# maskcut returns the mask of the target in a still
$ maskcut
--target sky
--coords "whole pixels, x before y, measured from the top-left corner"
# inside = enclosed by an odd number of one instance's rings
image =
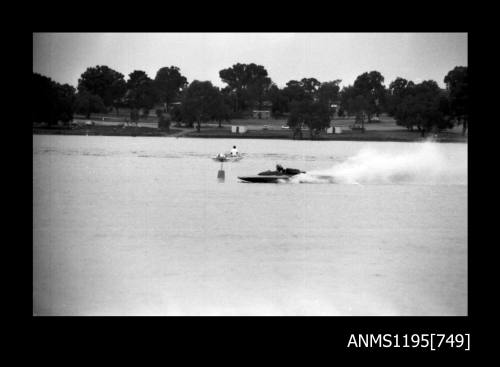
[[[265,67],[269,76],[281,89],[288,81],[314,77],[321,82],[342,79],[341,86],[351,85],[361,73],[377,70],[384,76],[386,87],[398,76],[416,82],[433,79],[443,88],[445,75],[456,66],[468,66],[468,33],[33,33],[33,71],[49,77],[58,82],[77,86],[80,75],[90,66],[105,65],[123,74],[126,80],[133,70],[144,70],[150,78],[154,78],[159,68],[166,66],[177,66],[190,83],[194,80],[208,80],[218,87],[225,87],[219,76],[219,71],[238,63],[256,63]]]

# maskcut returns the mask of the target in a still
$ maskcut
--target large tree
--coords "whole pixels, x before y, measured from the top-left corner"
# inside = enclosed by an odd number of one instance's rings
[[[293,131],[293,135],[294,139],[298,135],[302,138],[302,134],[301,130],[303,126],[308,126],[312,140],[321,130],[330,126],[330,115],[328,107],[323,103],[313,101],[306,99],[301,101],[292,101],[290,105],[290,114],[288,120],[288,125]]]
[[[358,91],[351,85],[341,88],[339,99],[340,97],[341,109],[349,116],[356,114],[357,109],[355,108],[354,99],[359,95],[360,95]]]
[[[370,122],[373,115],[378,114],[382,111],[382,107],[385,103],[385,97],[386,93],[384,83],[384,78],[379,71],[370,71],[362,74],[357,77],[353,85],[355,92],[355,96],[360,95],[364,97],[368,104],[368,109],[367,114],[368,118],[368,122]]]
[[[296,101],[300,101],[307,100],[311,101],[319,99],[321,87],[322,83],[314,78],[304,78],[299,81],[295,80],[291,80],[287,82],[286,86],[283,90],[283,94],[288,98],[289,103]],[[326,96],[327,86],[322,90],[323,96]]]
[[[304,89],[305,93],[306,93],[314,97],[316,97],[318,91],[322,83],[315,78],[302,78],[300,82],[300,86]]]
[[[444,105],[443,101],[446,97],[445,91],[441,89],[435,81],[431,80],[427,80],[415,85],[416,108],[416,112],[422,120],[421,126],[422,136],[426,132],[428,132],[435,128],[440,129],[444,129],[450,127],[447,117],[443,110]]]
[[[217,90],[217,95],[214,102],[213,113],[213,119],[219,123],[219,127],[222,127],[222,122],[225,121],[229,122],[231,118],[232,104],[232,100],[230,95],[216,88]]]
[[[114,107],[118,115],[118,107],[122,104],[124,96],[127,90],[124,75],[104,65],[103,66],[97,65],[98,66],[88,68],[81,76],[78,82],[78,92],[88,91],[91,94],[99,96],[106,108]]]
[[[100,96],[91,93],[86,90],[82,90],[77,93],[74,106],[76,112],[80,114],[84,114],[89,119],[92,113],[100,113],[106,111],[106,108]]]
[[[73,120],[74,106],[76,98],[76,90],[73,86],[66,84],[60,84],[56,83],[57,105],[57,111],[59,120],[66,123]]]
[[[234,111],[238,112],[245,108],[246,108],[253,104],[257,104],[260,110],[266,92],[271,85],[272,81],[268,76],[268,72],[262,65],[258,65],[254,63],[246,64],[238,63],[227,69],[220,70],[219,75],[222,81],[228,85],[230,91],[235,97]]]
[[[219,118],[225,112],[220,110],[224,106],[221,102],[221,94],[218,88],[213,86],[211,82],[194,80],[187,88],[183,96],[181,107],[182,120],[190,126],[192,126],[196,122],[198,131],[201,129],[201,122],[205,122]]]
[[[449,95],[449,109],[452,117],[457,120],[457,122],[462,124],[462,133],[464,136],[468,126],[469,114],[469,91],[468,72],[468,68],[463,66],[457,66],[447,74],[444,79]]]
[[[170,131],[171,117],[171,115],[163,110],[164,109],[156,109],[156,114],[158,118],[158,125],[159,129],[164,130],[168,132]]]
[[[182,91],[187,85],[187,79],[181,73],[179,68],[174,66],[164,67],[160,68],[156,74],[154,81],[157,91],[159,100],[164,103],[167,110],[170,106],[170,104],[180,97]]]
[[[272,83],[272,79],[268,77],[268,72],[263,66],[252,63],[247,65],[248,83],[248,94],[249,102],[257,105],[258,109],[262,109],[263,101],[265,95],[269,88]]]
[[[227,84],[227,91],[233,95],[234,104],[233,111],[237,113],[238,112],[245,107],[243,93],[248,84],[245,64],[238,63],[229,68],[225,69],[219,71],[219,75],[222,81]]]
[[[33,103],[32,122],[44,122],[50,125],[57,123],[59,121],[66,123],[72,120],[73,116],[75,96],[75,89],[71,86],[67,84],[59,84],[49,78],[33,72],[32,81],[32,91]]]
[[[409,82],[404,85],[400,79],[396,84],[390,84],[395,88],[398,84],[399,92],[399,98],[397,103],[394,107],[393,114],[398,125],[405,126],[411,131],[415,125],[423,136],[434,128],[441,129],[451,127],[447,118],[448,108],[446,92],[440,88],[435,81],[429,80],[416,84]]]
[[[273,116],[277,116],[282,115],[289,110],[288,105],[288,99],[284,93],[284,91],[277,86],[274,82],[270,87],[267,92],[266,98],[270,101],[272,105],[271,110]]]
[[[140,70],[136,70],[129,74],[129,78],[127,81],[127,89],[126,98],[128,106],[131,108],[143,109],[145,115],[147,111],[153,108],[157,98],[156,89],[153,84],[153,80],[147,76],[146,72]]]
[[[365,130],[364,124],[365,122],[365,116],[368,116],[370,105],[366,98],[362,94],[358,94],[349,102],[351,111],[355,113],[356,118],[355,120],[356,124],[361,124],[361,131],[364,132]]]
[[[307,93],[302,82],[295,80],[291,80],[286,83],[286,87],[283,89],[283,93],[288,100],[289,105],[295,101],[297,102],[307,100],[313,101],[313,97],[311,93]],[[291,105],[289,108],[291,109]]]
[[[53,87],[53,81],[49,78],[33,72],[32,79],[32,93],[33,107],[32,112],[33,114],[32,119],[34,123],[44,122],[50,124],[56,123],[55,112],[55,91]]]
[[[332,107],[332,105],[339,101],[339,93],[340,89],[339,84],[342,81],[338,79],[336,80],[327,82],[323,82],[318,89],[317,94],[319,102],[327,106],[331,114],[335,113],[335,108]]]
[[[413,87],[414,87],[414,83],[398,76],[394,81],[390,83],[387,95],[387,111],[391,116],[395,116],[396,113],[399,106],[403,101],[406,96],[411,92]]]
[[[300,101],[299,100],[295,100],[289,103],[290,112],[287,123],[289,127],[293,132],[293,140],[298,136],[302,139],[302,128],[305,124],[305,120],[307,119],[306,112],[307,114],[308,105],[313,102],[304,100]]]

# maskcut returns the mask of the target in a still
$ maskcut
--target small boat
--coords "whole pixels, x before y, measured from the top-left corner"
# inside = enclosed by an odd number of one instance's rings
[[[265,171],[253,176],[248,176],[238,177],[241,181],[256,183],[276,183],[289,181],[291,177],[301,173],[306,173],[297,169],[289,168],[284,169],[282,166],[278,165],[276,171]]]
[[[215,161],[218,162],[236,162],[241,160],[244,156],[241,154],[239,154],[235,156],[233,156],[229,154],[219,154],[216,156],[211,158]]]

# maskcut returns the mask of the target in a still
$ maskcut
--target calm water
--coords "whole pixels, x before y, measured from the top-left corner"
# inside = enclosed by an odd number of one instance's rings
[[[337,142],[131,137],[67,136],[34,135],[33,140],[33,313],[40,315],[467,315],[467,144]],[[293,182],[284,184],[254,184],[238,182],[237,176],[257,174],[278,164],[307,171]],[[234,146],[248,155],[241,162],[224,164],[225,182],[216,180],[220,165],[209,158]]]

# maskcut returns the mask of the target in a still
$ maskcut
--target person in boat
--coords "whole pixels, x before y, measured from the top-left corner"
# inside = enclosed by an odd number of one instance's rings
[[[220,152],[217,156],[217,158],[221,160],[226,158],[225,154],[221,153]]]
[[[276,165],[276,170],[278,174],[293,175],[295,175],[301,173],[305,173],[305,172],[298,169],[290,168],[284,168],[279,164]]]
[[[239,154],[238,150],[237,150],[236,146],[233,146],[233,147],[230,153],[232,157],[233,156],[234,158],[234,156],[238,156]]]
[[[305,172],[298,169],[288,168],[284,168],[279,164],[276,165],[276,170],[274,171],[270,171],[270,170],[262,172],[257,175],[262,176],[277,176],[275,175],[284,176],[292,176],[296,175],[300,173],[305,173]]]

